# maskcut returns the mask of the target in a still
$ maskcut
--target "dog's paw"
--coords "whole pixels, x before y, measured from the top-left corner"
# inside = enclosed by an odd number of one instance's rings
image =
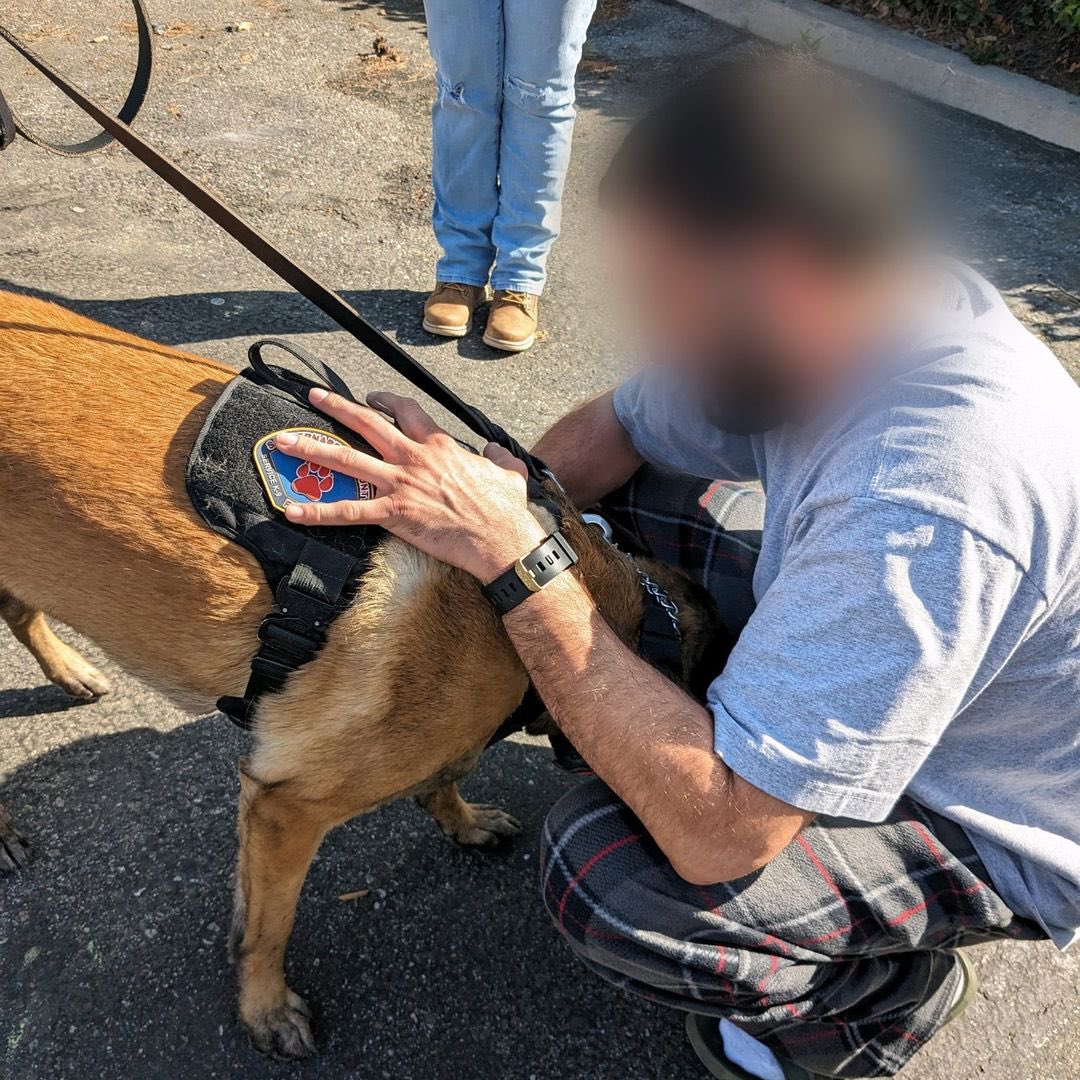
[[[470,811],[469,819],[464,821],[452,835],[455,842],[462,846],[489,851],[500,850],[508,847],[521,832],[521,825],[515,818],[497,807],[487,805],[467,804]]]
[[[73,698],[82,701],[94,700],[108,694],[112,688],[108,678],[93,665],[72,648],[64,646],[55,669],[49,672],[51,680]]]
[[[289,989],[285,1001],[252,1018],[243,1018],[254,1048],[263,1053],[283,1060],[295,1060],[310,1056],[317,1051],[311,1028],[312,1010],[304,999]]]
[[[0,873],[10,873],[22,868],[29,861],[30,853],[29,844],[16,828],[12,820],[0,805]]]

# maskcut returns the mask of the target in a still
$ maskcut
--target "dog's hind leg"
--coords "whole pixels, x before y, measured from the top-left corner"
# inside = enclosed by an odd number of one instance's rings
[[[417,796],[416,800],[434,819],[445,834],[461,846],[490,850],[506,848],[521,831],[520,823],[509,814],[494,806],[467,803],[462,797],[455,782],[451,782]]]
[[[46,677],[75,699],[90,700],[107,694],[111,688],[108,679],[76,651],[58,638],[49,626],[43,613],[24,604],[10,593],[0,588],[0,615],[11,629],[14,635],[34,656]]]
[[[289,1060],[306,1056],[315,1051],[308,1005],[286,985],[284,973],[285,951],[294,920],[297,901],[311,861],[327,829],[335,822],[318,813],[317,805],[295,797],[286,784],[264,784],[246,772],[244,761],[240,766],[241,794],[239,816],[240,851],[237,872],[235,907],[230,947],[239,972],[239,1014],[257,1049]]]

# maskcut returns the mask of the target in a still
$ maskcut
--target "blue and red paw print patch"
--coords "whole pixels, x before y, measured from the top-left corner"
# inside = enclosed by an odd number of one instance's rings
[[[254,445],[253,456],[262,483],[273,506],[282,513],[291,503],[331,503],[345,500],[370,499],[375,497],[375,489],[370,483],[350,477],[324,466],[290,456],[277,447],[275,440],[282,430],[264,436]],[[311,428],[289,428],[282,431],[305,435],[334,446],[347,446],[346,442],[327,430]]]

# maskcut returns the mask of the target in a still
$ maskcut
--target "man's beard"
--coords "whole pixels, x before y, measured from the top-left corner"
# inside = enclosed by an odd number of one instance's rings
[[[761,434],[796,418],[798,411],[790,388],[778,374],[781,369],[774,354],[760,347],[749,347],[744,345],[736,354],[728,353],[725,361],[713,367],[702,388],[704,409],[709,421],[725,432],[737,435]]]

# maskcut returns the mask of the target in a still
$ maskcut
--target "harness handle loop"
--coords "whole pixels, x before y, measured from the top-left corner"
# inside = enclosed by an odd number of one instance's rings
[[[303,348],[278,339],[264,338],[251,343],[248,352],[248,359],[251,366],[264,381],[287,393],[305,407],[309,406],[307,394],[309,387],[306,381],[270,367],[262,357],[263,350],[268,347],[276,347],[288,353],[314,373],[326,387],[355,404],[362,404],[354,395],[347,383],[328,365]]]
[[[133,122],[144,104],[152,80],[153,62],[153,34],[150,19],[143,0],[132,0],[138,37],[138,57],[136,70],[126,98],[118,114],[118,119],[127,125]],[[37,134],[25,124],[0,92],[0,151],[10,145],[18,134],[28,141],[52,153],[69,157],[80,156],[98,151],[114,141],[114,136],[105,129],[87,140],[71,144],[54,143]],[[0,25],[0,36],[48,77],[53,78],[46,66],[13,33]]]

